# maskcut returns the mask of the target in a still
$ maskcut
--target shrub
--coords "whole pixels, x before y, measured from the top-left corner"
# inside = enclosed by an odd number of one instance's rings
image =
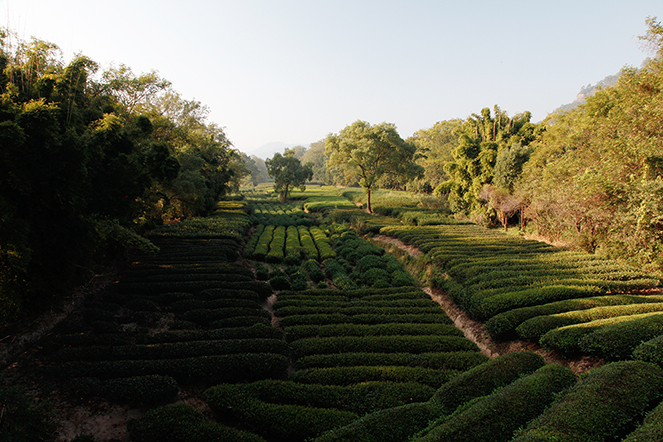
[[[144,416],[138,419],[133,419],[128,422],[127,427],[132,441],[137,442],[221,442],[225,441],[248,442],[266,442],[263,438],[256,435],[207,421],[205,417],[192,406],[187,404],[175,404],[161,407],[148,411]]]
[[[307,227],[303,226],[299,226],[298,230],[303,251],[305,257],[317,260],[319,257],[319,253],[314,241]]]
[[[150,376],[139,376],[128,378],[121,378],[109,380],[104,383],[102,387],[104,396],[113,401],[135,405],[152,405],[169,400],[176,396],[179,390],[178,384],[173,377],[152,375]]]
[[[318,283],[323,280],[325,276],[320,268],[320,264],[315,259],[310,259],[301,264],[304,271],[313,282]]]
[[[514,431],[542,413],[560,392],[576,383],[576,377],[570,369],[554,364],[550,364],[525,377],[521,378],[489,395],[472,401],[448,418],[443,418],[434,423],[417,437],[413,438],[413,442],[443,441],[448,442],[474,441],[491,442],[510,441]]]
[[[308,369],[296,371],[291,375],[290,379],[295,382],[329,385],[339,385],[344,386],[367,382],[415,382],[437,388],[458,374],[457,370],[443,370],[418,367],[394,366],[355,366],[351,367],[337,367]]]
[[[264,265],[260,264],[256,266],[256,279],[263,281],[266,281],[269,277],[269,271],[267,267]]]
[[[590,322],[595,320],[623,316],[660,311],[663,309],[663,303],[640,303],[638,304],[598,307],[546,316],[535,317],[524,322],[515,329],[522,338],[536,341],[548,331],[560,327],[577,323]]]
[[[313,440],[313,442],[345,442],[350,441],[373,442],[402,442],[408,439],[412,435],[426,427],[430,421],[438,417],[440,412],[438,407],[429,403],[414,403],[377,411],[366,415],[345,426],[328,431],[321,436]]]
[[[629,359],[637,346],[644,342],[663,334],[663,315],[657,315],[626,322],[608,325],[593,332],[583,338],[579,343],[580,350],[591,355],[612,360]]]
[[[10,387],[6,389],[0,388],[0,431],[0,439],[4,441],[38,442],[52,439],[55,428],[52,418],[53,410],[51,406],[44,402],[35,402],[35,398],[30,395],[21,387]]]
[[[651,406],[661,400],[663,392],[663,372],[659,366],[638,361],[620,361],[593,369],[581,378],[579,382],[542,414],[531,422],[513,441],[517,442],[562,440],[566,442],[587,442],[611,440],[619,440],[626,435],[634,423],[639,421]]]
[[[257,433],[274,441],[288,442],[293,441],[302,441],[319,435],[325,431],[340,425],[344,425],[358,418],[356,414],[345,411],[341,411],[333,409],[317,408],[295,405],[271,404],[254,399],[248,398],[240,409],[235,411],[239,419]]]
[[[284,254],[286,237],[286,228],[283,226],[279,226],[274,229],[272,240],[269,246],[269,251],[265,257],[265,260],[268,262],[278,263],[282,262],[284,258]]]
[[[297,369],[351,366],[407,366],[429,368],[445,370],[457,370],[464,371],[486,362],[488,357],[479,352],[471,351],[427,353],[418,354],[402,353],[349,353],[312,355],[298,359],[296,363]]]
[[[640,344],[633,350],[633,358],[640,361],[656,363],[663,368],[663,334]]]
[[[580,352],[580,342],[587,336],[604,327],[615,324],[632,321],[650,316],[661,316],[655,313],[648,313],[639,315],[623,316],[598,320],[585,323],[575,324],[554,329],[543,335],[540,340],[540,344],[548,349],[557,350],[567,353]]]
[[[275,276],[270,279],[269,282],[273,290],[288,290],[292,289],[291,283],[290,283],[289,279],[285,276]]]
[[[532,373],[545,365],[545,360],[540,356],[532,352],[522,352],[505,354],[473,368],[459,375],[441,387],[431,398],[431,402],[440,406],[443,414],[450,414],[459,406],[474,398],[490,394],[495,389],[506,385],[526,374]]]
[[[660,442],[663,438],[663,403],[661,403],[651,412],[647,416],[642,424],[633,432],[622,441],[624,442]]]
[[[390,285],[391,278],[388,272],[381,268],[371,268],[362,274],[361,277],[363,284],[373,287],[389,287]]]

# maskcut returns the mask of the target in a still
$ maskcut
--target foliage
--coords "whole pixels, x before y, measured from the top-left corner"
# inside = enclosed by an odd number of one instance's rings
[[[52,440],[54,432],[53,411],[52,407],[44,402],[35,402],[35,398],[21,387],[11,387],[0,389],[0,425],[0,441],[21,441],[32,442]]]
[[[570,369],[551,363],[539,369],[531,375],[519,379],[487,396],[478,398],[460,409],[447,419],[443,417],[439,423],[435,422],[419,435],[415,436],[412,440],[417,442],[440,441],[509,441],[516,430],[543,412],[558,394],[576,382],[576,377]]]
[[[143,417],[129,421],[127,427],[132,441],[141,442],[182,442],[186,441],[197,442],[207,441],[212,442],[220,442],[230,440],[240,442],[264,442],[265,439],[254,434],[207,421],[205,417],[191,405],[185,404],[174,404],[150,410]]]
[[[596,251],[609,256],[629,258],[638,265],[649,265],[653,269],[661,269],[661,223],[659,211],[663,189],[660,149],[663,133],[659,125],[663,90],[660,85],[663,74],[663,58],[657,57],[647,61],[641,68],[625,67],[621,72],[617,84],[600,90],[575,110],[553,115],[547,120],[542,139],[535,143],[531,159],[523,166],[523,179],[518,186],[529,202],[524,215],[533,223],[538,234],[554,241],[560,240],[592,252]],[[647,22],[648,29],[644,40],[655,46],[654,52],[661,52],[660,23],[650,18]]]
[[[25,43],[14,35],[3,32],[0,42],[0,63],[3,73],[0,77],[0,177],[0,321],[4,323],[23,311],[42,307],[55,300],[73,285],[91,278],[94,264],[123,256],[127,249],[155,250],[139,233],[171,219],[207,214],[245,172],[223,130],[206,121],[206,110],[198,103],[185,100],[171,89],[170,83],[153,72],[135,75],[124,64],[95,76],[100,67],[88,57],[76,56],[65,65],[56,45],[35,39]]]
[[[421,174],[421,167],[412,162],[416,147],[403,140],[397,132],[393,124],[383,123],[372,126],[367,122],[359,120],[341,130],[339,134],[330,134],[325,141],[325,151],[329,159],[327,165],[341,167],[347,178],[358,180],[360,185],[365,189],[367,198],[366,209],[368,213],[373,213],[370,198],[371,192],[385,175],[392,175],[396,178],[403,176],[412,177]]]
[[[623,361],[609,364],[592,370],[580,379],[578,383],[565,394],[560,396],[555,403],[527,426],[513,441],[517,442],[562,440],[570,442],[588,442],[610,440],[619,440],[626,435],[635,423],[641,420],[645,412],[660,401],[663,390],[663,375],[660,368],[655,365],[637,361]]]
[[[287,201],[292,188],[299,187],[301,191],[305,190],[305,182],[311,179],[313,175],[312,164],[302,165],[299,159],[296,158],[294,150],[290,149],[286,149],[283,155],[276,153],[271,159],[267,159],[265,163],[270,177],[274,178],[274,189],[282,202]]]

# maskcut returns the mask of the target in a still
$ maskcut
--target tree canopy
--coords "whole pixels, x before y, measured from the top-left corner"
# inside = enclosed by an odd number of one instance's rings
[[[36,39],[26,42],[3,30],[0,34],[0,321],[15,316],[23,306],[42,304],[45,299],[53,299],[73,284],[91,276],[93,264],[135,246],[151,251],[155,247],[139,235],[147,229],[169,220],[207,213],[247,172],[222,129],[206,121],[206,109],[199,103],[182,99],[166,81],[153,72],[135,76],[126,65],[100,72],[99,64],[80,54],[65,64],[56,45]]]
[[[340,131],[339,134],[329,134],[325,141],[325,152],[329,159],[327,165],[333,167],[337,167],[345,173],[346,177],[357,179],[366,192],[367,198],[366,211],[372,213],[370,197],[371,190],[375,188],[379,180],[387,175],[414,177],[420,175],[423,171],[413,161],[416,148],[413,144],[403,140],[397,132],[395,125],[388,123],[382,123],[375,125],[371,125],[367,122],[358,120]]]
[[[305,182],[311,179],[313,175],[312,163],[308,163],[304,166],[296,156],[296,150],[286,148],[283,155],[276,153],[272,158],[265,161],[268,173],[274,180],[274,188],[278,195],[281,201],[286,201],[293,187],[299,187],[302,192],[306,189]]]

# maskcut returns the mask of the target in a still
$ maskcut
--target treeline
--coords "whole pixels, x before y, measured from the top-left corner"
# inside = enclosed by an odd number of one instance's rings
[[[405,141],[417,146],[412,161],[418,166],[403,174],[383,173],[376,187],[432,193],[447,200],[450,208],[456,215],[486,225],[508,226],[518,224],[529,232],[545,239],[615,258],[624,258],[659,271],[663,266],[663,128],[663,26],[653,18],[648,18],[648,31],[639,39],[657,54],[639,68],[625,67],[614,85],[600,89],[574,110],[556,112],[539,124],[532,123],[530,112],[523,112],[511,117],[497,106],[486,108],[466,118],[438,122],[433,127],[420,130]],[[313,179],[329,184],[360,185],[359,175],[348,175],[340,168],[330,167],[324,140],[313,144],[300,155],[301,161],[313,163]]]
[[[90,58],[79,54],[65,64],[57,45],[39,40],[24,41],[0,29],[0,323],[13,317],[23,308],[53,298],[74,283],[93,276],[93,264],[133,247],[149,250],[155,248],[139,234],[168,220],[205,214],[213,208],[221,196],[238,185],[248,172],[241,158],[221,128],[207,121],[207,109],[197,101],[186,100],[155,72],[136,75],[124,65],[103,70]]]

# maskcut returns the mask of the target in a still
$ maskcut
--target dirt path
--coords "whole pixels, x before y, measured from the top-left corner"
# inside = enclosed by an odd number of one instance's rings
[[[443,291],[429,287],[422,288],[435,301],[439,304],[445,312],[453,321],[455,326],[463,332],[465,337],[476,343],[482,353],[490,357],[495,357],[512,352],[530,350],[542,356],[549,363],[555,363],[568,367],[577,374],[585,372],[601,364],[602,360],[585,356],[572,359],[566,358],[559,354],[545,349],[533,342],[518,340],[502,342],[493,341],[489,334],[481,322],[472,319],[446,295]],[[406,252],[413,257],[424,255],[420,250],[395,238],[382,235],[372,237],[373,241],[386,245],[385,249],[389,251],[390,245]]]

